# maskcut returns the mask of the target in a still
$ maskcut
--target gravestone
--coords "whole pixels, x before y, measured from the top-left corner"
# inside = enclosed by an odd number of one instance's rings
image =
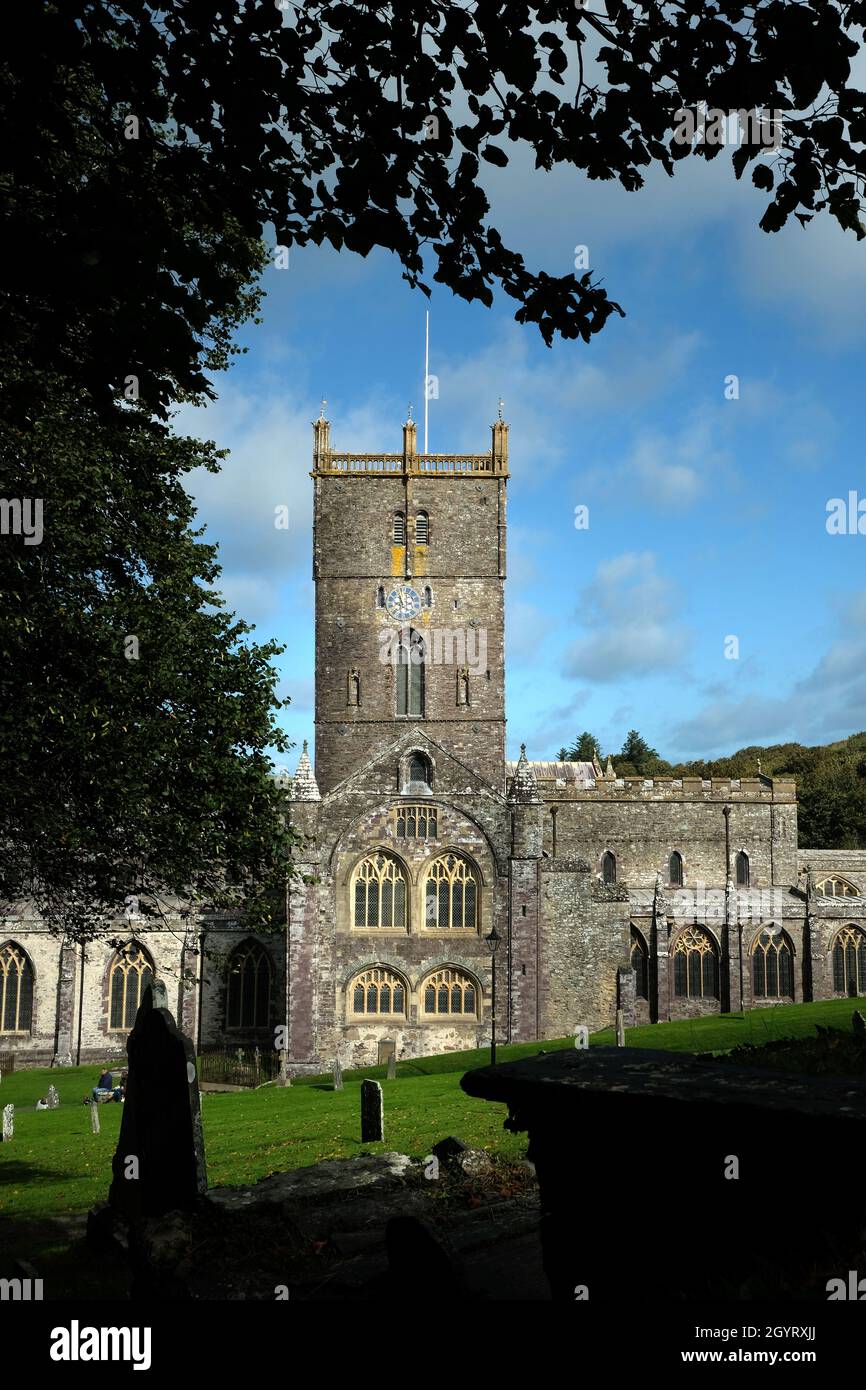
[[[858,1010],[853,1013],[852,1019],[853,1031],[855,1035],[861,1038],[866,1038],[866,1017]]]
[[[589,1038],[588,1029],[584,1024],[578,1027],[574,1042],[575,1049],[582,1050],[588,1049],[589,1045]]]
[[[343,1089],[343,1078],[341,1065],[338,1058],[334,1060],[333,1069],[333,1087],[334,1091],[339,1091]]]
[[[617,1047],[625,1047],[625,1042],[624,1014],[622,1009],[616,1009],[616,1043]]]
[[[279,1052],[280,1059],[278,1084],[282,1087],[291,1086],[291,1079],[288,1073],[288,1052],[284,1049]]]
[[[371,1080],[364,1080],[361,1087],[361,1143],[376,1142],[384,1140],[384,1109],[382,1088],[379,1083]]]
[[[14,1106],[11,1102],[3,1108],[2,1129],[2,1139],[4,1143],[12,1140],[14,1131]]]
[[[378,1065],[384,1065],[388,1063],[390,1056],[396,1054],[396,1042],[393,1040],[380,1040],[378,1044]]]
[[[193,1044],[179,1029],[168,1007],[165,983],[155,979],[145,992],[127,1043],[128,1077],[118,1145],[112,1163],[113,1177],[108,1202],[128,1220],[162,1215],[170,1211],[191,1209],[207,1187],[201,1113]]]
[[[387,1079],[391,1080],[396,1078],[396,1066],[397,1062],[396,1055],[396,1051],[389,1053],[387,1071]]]
[[[49,1086],[46,1097],[48,1109],[55,1109],[59,1107],[60,1101],[59,1095],[53,1083]]]
[[[91,1129],[94,1134],[100,1134],[99,1104],[93,1099],[90,1104],[91,1118]]]

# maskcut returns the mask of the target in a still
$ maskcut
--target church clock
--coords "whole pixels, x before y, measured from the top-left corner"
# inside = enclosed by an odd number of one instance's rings
[[[415,589],[407,585],[396,585],[387,595],[385,601],[385,607],[390,616],[401,621],[410,620],[418,615],[422,607],[421,598]]]

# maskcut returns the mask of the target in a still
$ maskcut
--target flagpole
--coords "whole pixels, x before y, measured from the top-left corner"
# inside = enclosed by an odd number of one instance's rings
[[[424,392],[424,453],[426,454],[428,450],[428,419],[429,397],[429,310],[427,310],[425,316],[426,320],[425,335],[425,369]]]

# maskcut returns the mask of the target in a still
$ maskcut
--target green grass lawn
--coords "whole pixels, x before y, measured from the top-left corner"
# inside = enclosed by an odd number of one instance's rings
[[[487,1049],[441,1055],[398,1064],[396,1080],[386,1081],[384,1066],[344,1073],[345,1090],[334,1093],[329,1078],[307,1078],[284,1090],[271,1085],[255,1091],[204,1095],[203,1116],[210,1186],[247,1184],[273,1172],[309,1165],[319,1160],[392,1149],[422,1158],[439,1139],[454,1133],[466,1142],[504,1154],[523,1155],[527,1137],[503,1130],[506,1107],[467,1097],[458,1086],[464,1071],[490,1061]],[[90,1112],[81,1102],[97,1078],[98,1066],[60,1070],[38,1069],[7,1073],[0,1083],[0,1105],[15,1103],[15,1135],[12,1143],[0,1146],[0,1212],[6,1219],[4,1245],[18,1223],[32,1223],[79,1214],[106,1197],[123,1107],[112,1103],[100,1105],[101,1134],[91,1133]],[[848,1029],[856,1001],[840,1000],[631,1029],[626,1032],[628,1046],[689,1051],[726,1051],[738,1045],[813,1034],[816,1022]],[[359,1087],[364,1076],[384,1081],[386,1141],[362,1146],[359,1139]],[[499,1062],[573,1046],[572,1038],[499,1048]],[[38,1112],[32,1107],[53,1080],[62,1100],[58,1110]],[[593,1045],[613,1042],[612,1029],[592,1036]],[[52,1239],[59,1249],[63,1242],[56,1227]]]

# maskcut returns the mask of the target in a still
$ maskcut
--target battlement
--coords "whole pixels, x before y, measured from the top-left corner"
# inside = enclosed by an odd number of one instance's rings
[[[705,801],[796,802],[796,784],[793,778],[771,778],[763,775],[745,778],[646,778],[638,776],[589,778],[588,772],[592,765],[580,764],[581,772],[566,776],[551,775],[551,769],[567,768],[568,764],[536,763],[530,765],[535,773],[539,794],[546,801],[616,801],[625,800],[678,801],[701,800]]]
[[[485,476],[508,477],[508,426],[500,419],[493,424],[491,450],[488,454],[418,453],[416,423],[410,419],[403,425],[403,451],[399,453],[355,453],[334,451],[330,443],[330,423],[322,417],[314,425],[314,445],[312,477],[328,476],[365,475],[384,477],[400,477],[406,475],[430,477]]]

